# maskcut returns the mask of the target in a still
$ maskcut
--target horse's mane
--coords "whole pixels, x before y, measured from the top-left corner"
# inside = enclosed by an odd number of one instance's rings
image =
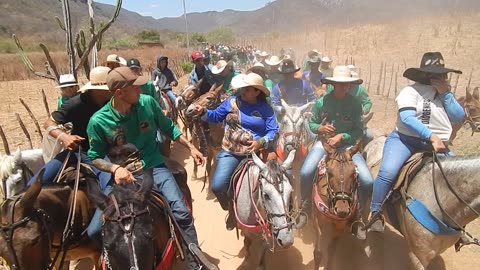
[[[269,174],[274,181],[277,181],[274,183],[270,183],[277,187],[279,187],[284,176],[288,177],[289,182],[292,183],[292,179],[290,175],[287,174],[285,169],[276,161],[272,160],[271,160],[266,163]]]
[[[15,167],[16,166],[14,157],[13,156],[5,155],[1,155],[0,158],[0,180],[3,179],[4,179],[12,175]],[[1,186],[3,187],[3,181],[0,182],[2,182],[0,185]]]

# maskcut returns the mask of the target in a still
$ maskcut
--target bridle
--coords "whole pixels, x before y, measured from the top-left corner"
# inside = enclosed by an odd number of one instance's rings
[[[285,132],[281,133],[281,134],[284,139],[284,141],[289,137],[293,137],[293,140],[290,142],[284,144],[284,149],[286,149],[288,145],[290,145],[294,148],[292,149],[298,149],[302,140],[304,136],[304,134],[303,130],[299,130],[301,131]],[[285,114],[284,117],[287,117],[292,123],[294,128],[296,125],[301,119],[301,117],[299,117],[295,122],[289,115]]]
[[[21,162],[18,167],[22,170],[21,181],[23,182],[23,186],[26,186],[27,182],[27,179],[29,179],[34,175],[30,168],[28,167],[24,161],[21,161]],[[7,187],[6,183],[8,179],[8,177],[5,178],[1,180],[2,182],[3,190],[1,190],[3,197],[4,202],[7,198]]]
[[[133,208],[133,203],[128,203],[128,207],[130,208],[130,212],[122,215],[120,211],[120,208],[116,198],[112,193],[110,197],[112,201],[115,208],[115,212],[113,213],[113,217],[108,216],[104,216],[104,222],[109,221],[118,223],[120,227],[127,239],[128,245],[129,261],[131,270],[138,270],[138,260],[133,242],[134,234],[133,235],[135,223],[136,218],[140,216],[145,214],[149,214],[148,206],[136,213]],[[108,252],[106,248],[104,248],[104,258],[108,269],[112,269],[108,259]],[[130,221],[126,224],[125,221]]]
[[[333,209],[337,202],[338,201],[347,201],[351,211],[356,205],[356,197],[358,183],[357,178],[359,174],[355,173],[355,183],[350,191],[346,191],[345,184],[346,184],[345,177],[345,163],[348,162],[345,150],[336,150],[336,154],[331,158],[327,156],[326,161],[334,160],[340,163],[340,173],[339,177],[340,183],[340,191],[334,191],[331,186],[330,176],[327,171],[322,177],[324,177],[326,181],[327,192],[328,196],[331,201],[329,206],[330,212],[335,213]]]
[[[36,209],[29,215],[17,221],[14,221],[14,214],[15,206],[22,196],[17,196],[17,197],[4,201],[2,205],[8,201],[13,200],[10,209],[11,214],[10,219],[10,223],[4,224],[0,224],[0,238],[4,238],[3,239],[7,245],[8,251],[13,260],[13,264],[9,267],[13,270],[21,270],[17,254],[14,248],[13,243],[13,239],[14,233],[18,228],[23,227],[30,221],[36,221],[41,224],[42,232],[43,237],[47,236],[48,244],[48,249],[50,249],[51,240],[51,236],[50,232],[48,228],[48,224],[50,221],[50,217],[44,210],[40,209]]]
[[[480,119],[480,115],[476,116],[473,116],[471,115],[467,106],[464,107],[465,117],[465,123],[469,124],[472,130],[472,137],[475,132],[480,132],[480,120],[477,119]]]

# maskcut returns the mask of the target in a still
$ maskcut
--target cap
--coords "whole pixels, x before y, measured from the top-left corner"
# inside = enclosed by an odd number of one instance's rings
[[[107,85],[110,91],[114,92],[115,90],[124,88],[133,85],[142,85],[148,82],[148,77],[144,76],[139,76],[132,70],[128,67],[119,67],[110,71],[107,77]]]
[[[193,61],[194,61],[200,58],[204,58],[205,57],[203,53],[199,51],[194,51],[191,56]]]
[[[127,67],[132,68],[141,68],[140,62],[139,60],[135,58],[132,58],[127,61]]]

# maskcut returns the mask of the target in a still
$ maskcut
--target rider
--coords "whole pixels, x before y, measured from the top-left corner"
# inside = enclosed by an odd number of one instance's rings
[[[331,64],[333,60],[329,57],[327,56],[325,56],[321,58],[320,68],[320,72],[324,74],[327,77],[331,77],[333,74],[333,69],[331,68]]]
[[[325,86],[322,82],[321,80],[327,78],[324,74],[320,72],[319,68],[320,64],[320,57],[317,55],[312,55],[312,57],[309,57],[305,60],[309,70],[305,70],[302,75],[302,79],[307,81],[308,82],[309,82],[313,89],[314,88],[318,88],[322,87],[325,88]],[[316,93],[319,97],[323,95],[323,93]]]
[[[111,94],[106,84],[107,73],[111,70],[107,67],[100,66],[91,70],[90,75],[90,81],[79,90],[80,94],[73,97],[68,100],[56,111],[52,112],[50,118],[45,121],[44,127],[48,134],[64,145],[67,149],[59,153],[44,166],[45,171],[41,180],[42,183],[50,183],[54,181],[70,151],[76,151],[80,145],[82,152],[80,155],[82,162],[92,165],[85,152],[89,149],[89,142],[87,138],[87,125],[90,117],[106,103],[111,98]],[[103,188],[106,186],[110,178],[110,174],[101,173],[92,167],[98,176]],[[65,133],[59,126],[68,122],[72,122],[73,128],[70,134]],[[68,161],[68,165],[76,165],[78,154],[71,153]],[[38,175],[43,170],[40,170],[29,180],[27,185],[31,185]]]
[[[224,60],[219,60],[216,64],[212,69],[211,71],[214,76],[215,81],[220,84],[223,84],[223,88],[222,93],[227,95],[230,96],[234,95],[235,93],[232,88],[231,82],[234,77],[240,74],[239,72],[234,69],[233,62],[231,61],[228,62]]]
[[[302,66],[302,70],[305,71],[311,70],[309,63],[309,60],[315,57],[317,57],[321,59],[321,54],[318,50],[314,49],[310,51],[307,54],[306,58],[305,58]]]
[[[149,80],[148,82],[143,85],[140,86],[141,90],[143,94],[151,96],[156,100],[158,101],[159,97],[157,92],[153,81]],[[135,58],[132,58],[127,61],[127,67],[128,67],[132,70],[139,76],[143,76],[143,70],[142,68],[139,60]]]
[[[115,54],[111,54],[109,55],[108,55],[106,60],[103,65],[104,66],[108,67],[111,69],[113,69],[117,67],[124,66],[127,64],[125,59]]]
[[[465,114],[463,109],[456,99],[447,80],[447,74],[452,71],[461,75],[461,71],[445,68],[443,57],[440,52],[427,52],[422,57],[420,68],[409,68],[402,75],[415,83],[402,89],[396,99],[399,111],[395,130],[388,136],[385,142],[381,166],[373,187],[370,219],[372,223],[370,231],[383,232],[384,228],[384,220],[381,212],[384,200],[394,184],[402,166],[414,153],[424,151],[431,151],[432,147],[437,152],[451,154],[446,146],[452,131],[452,123],[457,123],[463,121]]]
[[[284,59],[278,71],[284,75],[284,80],[279,83],[275,85],[272,91],[273,96],[272,99],[272,105],[277,112],[282,111],[281,99],[283,99],[287,104],[295,106],[300,106],[315,100],[315,95],[310,85],[307,81],[301,79],[295,78],[295,73],[300,70],[294,63],[291,59]]]
[[[269,79],[270,77],[274,84],[276,84],[283,80],[283,75],[279,73],[279,67],[282,62],[282,58],[281,60],[278,56],[273,55],[268,59],[265,60],[265,67],[269,68],[268,69],[268,73]]]
[[[232,212],[227,194],[230,184],[231,177],[238,164],[252,152],[257,152],[262,149],[267,149],[265,154],[268,155],[267,159],[273,159],[276,157],[271,147],[278,134],[278,124],[273,110],[265,100],[270,94],[269,90],[265,87],[262,77],[254,73],[249,73],[248,75],[242,74],[234,78],[231,85],[236,89],[240,89],[240,95],[230,97],[223,102],[220,106],[213,110],[206,110],[199,106],[195,107],[196,112],[201,115],[203,120],[219,123],[226,121],[225,133],[222,144],[222,149],[217,156],[217,166],[211,183],[212,191],[216,196],[222,208],[230,212],[226,221],[226,226],[227,230],[232,230],[236,224],[235,216]]]
[[[199,51],[194,51],[191,56],[193,62],[195,66],[190,74],[189,79],[190,84],[195,85],[203,78],[202,85],[200,84],[199,95],[202,95],[209,91],[214,83],[213,76],[210,69],[204,65],[203,58],[204,60],[204,55]]]
[[[162,79],[164,75],[166,80],[163,85],[159,85],[161,91],[167,94],[167,95],[175,106],[176,104],[176,96],[173,91],[171,87],[175,87],[179,84],[175,75],[168,66],[168,57],[161,55],[157,58],[157,67],[153,70],[151,80],[155,82]]]
[[[59,85],[54,88],[59,88],[61,91],[61,96],[58,100],[57,105],[57,109],[60,109],[63,103],[78,93],[79,87],[78,83],[73,74],[61,74],[59,80]]]
[[[174,216],[186,237],[185,242],[198,245],[197,234],[193,223],[193,219],[184,201],[180,190],[172,174],[165,165],[163,156],[155,139],[158,128],[174,140],[189,148],[192,156],[197,164],[201,165],[205,162],[203,155],[183,136],[178,128],[169,118],[165,117],[158,103],[152,97],[142,94],[139,86],[144,84],[148,81],[148,77],[141,77],[127,67],[121,67],[113,70],[108,74],[107,81],[108,86],[114,97],[100,110],[91,117],[87,130],[91,146],[87,155],[92,159],[94,164],[99,170],[112,173],[114,180],[116,184],[131,183],[136,179],[131,171],[138,172],[137,178],[143,178],[143,173],[153,174],[154,188],[162,194],[169,203]],[[118,145],[116,139],[119,135],[122,136],[122,144],[129,144],[138,149],[138,159],[134,166],[128,166],[131,170],[103,159],[112,153],[111,150]],[[188,255],[191,269],[198,269],[192,257]],[[96,229],[100,232],[100,228]]]
[[[337,66],[332,77],[328,77],[321,82],[333,85],[334,90],[320,98],[315,103],[309,125],[312,132],[320,136],[324,136],[326,143],[335,148],[347,148],[355,144],[362,137],[361,104],[353,97],[347,93],[352,84],[362,84],[362,80],[351,76],[350,70],[344,66]],[[299,227],[303,227],[306,223],[310,210],[314,175],[320,161],[326,153],[321,141],[317,141],[311,149],[303,163],[300,173],[300,179],[301,191],[300,204],[305,211],[303,215],[300,216]],[[361,211],[365,205],[370,193],[373,182],[373,178],[361,153],[357,153],[351,158],[357,167],[359,184],[359,198],[357,216],[357,220],[361,220]],[[352,232],[356,234],[359,226],[352,226]]]

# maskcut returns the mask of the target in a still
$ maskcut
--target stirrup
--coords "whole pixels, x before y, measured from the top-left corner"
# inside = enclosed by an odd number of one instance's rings
[[[189,243],[188,246],[189,251],[199,260],[200,264],[201,264],[199,269],[214,270],[219,270],[217,266],[216,266],[208,260],[204,254],[195,243]]]
[[[365,229],[365,225],[361,219],[356,219],[358,220],[353,221],[350,227],[350,231],[353,236],[360,240],[366,240],[366,236],[367,230]],[[355,232],[354,229],[354,228],[356,228]]]

